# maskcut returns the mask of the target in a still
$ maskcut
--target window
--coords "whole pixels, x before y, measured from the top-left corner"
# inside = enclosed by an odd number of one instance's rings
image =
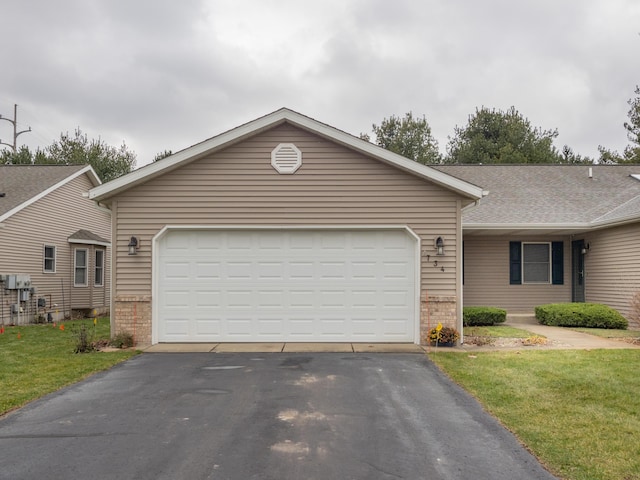
[[[550,283],[550,268],[551,264],[550,257],[550,243],[522,243],[522,261],[523,283]]]
[[[55,273],[56,267],[55,261],[56,253],[56,247],[54,246],[45,245],[44,248],[43,273]]]
[[[564,247],[563,242],[510,242],[510,285],[529,284],[545,284],[562,285],[564,282],[564,270],[563,257]]]
[[[104,285],[104,279],[103,275],[104,271],[104,250],[99,250],[99,249],[95,251],[95,260],[94,283],[95,286],[100,287]]]
[[[74,286],[87,286],[87,249],[76,249],[75,252],[74,279]]]

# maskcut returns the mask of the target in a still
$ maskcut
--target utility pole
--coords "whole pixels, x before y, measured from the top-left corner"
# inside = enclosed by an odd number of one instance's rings
[[[13,119],[8,118],[4,117],[0,114],[0,120],[4,120],[10,122],[13,126],[13,142],[12,144],[0,141],[0,145],[6,145],[12,148],[14,153],[17,151],[17,137],[24,133],[31,132],[31,126],[27,130],[17,131],[17,109],[18,105],[14,103],[14,114]]]

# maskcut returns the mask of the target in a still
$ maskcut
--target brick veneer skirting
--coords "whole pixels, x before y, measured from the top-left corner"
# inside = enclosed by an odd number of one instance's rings
[[[444,326],[452,327],[458,329],[457,320],[457,306],[456,297],[452,296],[431,296],[428,302],[421,301],[420,313],[421,317],[420,328],[420,343],[424,345],[428,343],[427,339],[429,330],[434,327],[440,322]]]
[[[123,296],[115,297],[115,313],[115,334],[122,333],[128,333],[134,336],[135,345],[150,345],[152,340],[151,335],[152,329],[151,300],[151,296]]]

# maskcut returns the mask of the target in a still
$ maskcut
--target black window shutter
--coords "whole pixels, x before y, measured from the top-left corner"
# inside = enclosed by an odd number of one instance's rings
[[[510,244],[510,285],[518,285],[522,283],[522,278],[521,247],[521,242],[511,241]]]
[[[563,249],[563,242],[552,242],[552,284],[557,285],[563,285],[564,281],[564,272]]]

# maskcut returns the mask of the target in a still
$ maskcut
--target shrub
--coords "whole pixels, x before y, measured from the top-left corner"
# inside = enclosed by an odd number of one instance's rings
[[[454,328],[450,327],[443,327],[439,332],[436,328],[430,329],[428,337],[431,344],[435,345],[436,343],[441,345],[444,344],[452,344],[458,341],[459,335],[458,331]]]
[[[626,329],[628,326],[628,322],[619,312],[612,308],[602,304],[580,303],[567,303],[565,304],[551,304],[538,306],[534,309],[536,317],[541,324],[554,326],[573,327],[601,328],[612,329]]]
[[[498,323],[502,323],[506,321],[507,312],[503,309],[492,307],[476,306],[478,307],[463,307],[463,322],[464,326],[487,326],[494,325]]]
[[[124,332],[120,332],[113,337],[109,343],[111,347],[120,348],[128,348],[134,346],[134,341],[133,337],[130,333]]]
[[[81,324],[73,330],[72,333],[74,338],[75,344],[74,353],[86,353],[91,352],[95,350],[95,346],[92,340],[93,340],[94,332],[84,324]]]

